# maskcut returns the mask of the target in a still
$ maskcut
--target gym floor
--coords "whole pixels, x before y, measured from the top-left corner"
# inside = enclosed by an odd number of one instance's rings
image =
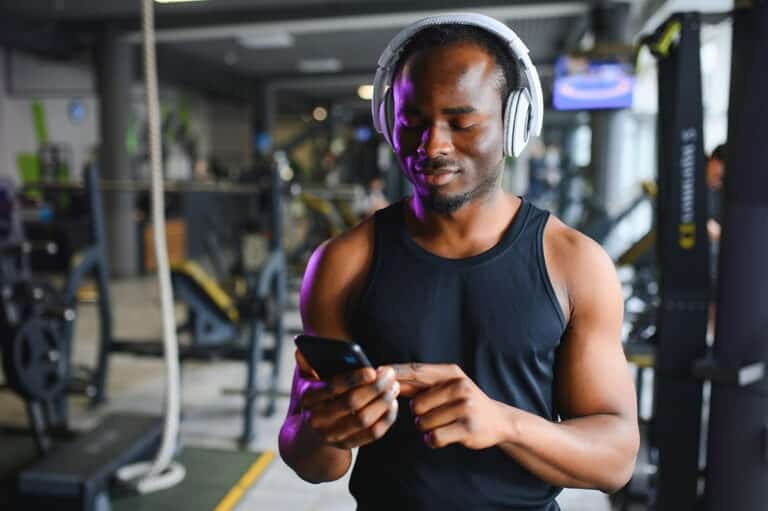
[[[183,365],[183,409],[182,438],[185,445],[236,449],[241,427],[242,397],[227,391],[242,388],[245,376],[244,364],[231,362],[188,362]],[[72,397],[72,423],[75,428],[90,428],[102,414],[117,411],[161,413],[164,375],[161,360],[143,359],[125,355],[116,355],[111,358],[108,389],[109,402],[96,410],[88,410],[85,398]],[[354,501],[348,494],[348,479],[320,485],[312,485],[301,480],[277,457],[239,502],[235,510],[348,511],[355,510]],[[116,281],[111,285],[116,338],[157,338],[161,336],[160,308],[156,281],[150,278]],[[78,363],[91,365],[94,360],[98,327],[95,305],[83,304],[79,308],[74,358]],[[288,404],[286,396],[277,401],[277,411],[273,417],[257,420],[257,436],[250,448],[255,451],[271,450],[276,453],[278,432]],[[605,495],[597,491],[565,490],[558,499],[563,511],[610,511],[609,501]],[[26,415],[21,400],[6,391],[0,394],[0,415],[5,423],[25,425]],[[291,338],[286,338],[283,344],[284,354],[280,389],[287,393],[290,388],[294,360]],[[286,320],[288,329],[301,326],[296,306],[297,298],[295,292],[290,298],[290,304]]]

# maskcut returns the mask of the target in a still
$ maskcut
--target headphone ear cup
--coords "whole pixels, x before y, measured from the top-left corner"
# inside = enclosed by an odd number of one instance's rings
[[[506,156],[519,156],[527,144],[530,136],[531,98],[529,91],[526,89],[518,89],[510,93],[507,102],[505,110],[504,135],[504,152]]]
[[[392,90],[391,86],[384,94],[379,109],[379,125],[382,129],[382,133],[386,141],[394,148],[393,141],[394,113]]]

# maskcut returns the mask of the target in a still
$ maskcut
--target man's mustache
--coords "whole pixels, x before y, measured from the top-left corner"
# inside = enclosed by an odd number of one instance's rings
[[[416,170],[423,173],[430,173],[439,172],[443,170],[455,170],[459,168],[459,165],[457,161],[447,158],[435,158],[437,159],[424,160],[418,161],[415,166]]]

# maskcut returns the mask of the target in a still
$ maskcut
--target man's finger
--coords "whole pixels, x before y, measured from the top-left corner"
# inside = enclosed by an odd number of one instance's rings
[[[466,401],[462,400],[444,404],[421,415],[417,415],[415,419],[416,425],[419,430],[426,433],[448,425],[454,422],[463,420],[471,412],[470,406]]]
[[[363,430],[373,427],[393,406],[393,402],[396,401],[399,391],[399,385],[396,381],[392,381],[390,386],[383,392],[364,406],[354,411],[354,414],[349,414],[333,426],[333,431],[328,434],[329,440],[333,442],[341,442]]]
[[[300,371],[303,377],[318,380],[320,379],[318,374],[312,368],[306,359],[297,348],[295,351],[295,358]]]
[[[344,417],[352,414],[352,418],[360,410],[366,407],[373,401],[386,392],[390,390],[392,386],[397,384],[390,372],[390,377],[385,374],[378,380],[374,383],[353,389],[343,395],[337,397],[317,404],[313,409],[314,420],[313,427],[328,427]]]
[[[398,406],[398,401],[394,400],[386,413],[374,425],[367,429],[361,431],[341,441],[336,443],[337,446],[348,449],[362,446],[379,439],[388,431],[397,418]]]
[[[320,384],[316,386],[312,386],[302,397],[301,403],[303,407],[310,407],[322,401],[328,400],[341,395],[354,388],[371,383],[377,380],[377,372],[371,368],[361,368],[335,377],[328,382],[319,382]]]
[[[353,388],[370,383],[376,380],[379,375],[374,368],[366,367],[364,368],[358,369],[342,374],[336,376],[330,379],[328,383],[335,395],[343,394]]]
[[[454,443],[458,443],[462,441],[466,434],[466,427],[460,422],[454,422],[424,434],[424,441],[429,447],[436,448],[441,448]]]
[[[413,363],[407,363],[405,364],[395,364],[391,366],[394,369],[397,380],[402,384],[408,386],[406,390],[413,389],[424,389],[446,381],[464,376],[464,373],[458,365],[454,364],[435,364]]]
[[[441,406],[445,404],[467,399],[471,397],[475,389],[474,383],[467,378],[463,378],[446,382],[440,385],[436,385],[427,390],[423,391],[413,398],[411,405],[412,410],[415,415],[424,415],[433,409]]]

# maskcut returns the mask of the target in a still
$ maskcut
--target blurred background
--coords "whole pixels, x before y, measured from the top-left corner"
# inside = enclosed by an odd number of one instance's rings
[[[734,28],[732,0],[535,1],[403,0],[155,0],[155,16],[167,218],[166,233],[182,337],[183,443],[203,449],[197,462],[203,466],[211,451],[240,456],[220,464],[248,467],[265,453],[276,452],[277,432],[286,410],[293,365],[293,336],[301,330],[296,296],[308,257],[319,244],[411,192],[386,141],[372,128],[370,100],[378,56],[394,34],[419,17],[445,11],[474,11],[501,19],[525,41],[542,80],[546,113],[542,135],[530,142],[522,156],[505,160],[504,188],[528,199],[599,242],[616,263],[625,293],[624,345],[636,379],[644,439],[635,479],[611,498],[598,492],[565,491],[560,499],[563,510],[640,509],[696,509],[705,494],[704,460],[710,389],[703,376],[694,390],[692,429],[676,433],[696,439],[695,461],[666,470],[686,481],[664,505],[658,505],[660,444],[647,435],[661,410],[654,399],[659,337],[657,312],[664,298],[658,274],[690,271],[705,276],[690,288],[679,285],[669,296],[694,298],[695,320],[693,358],[705,355],[716,336],[709,269],[712,248],[692,265],[663,270],[656,225],[673,220],[658,202],[685,187],[685,164],[661,143],[664,126],[683,125],[687,106],[661,113],[659,106],[690,103],[698,131],[692,172],[704,177],[710,154],[728,138]],[[163,406],[159,308],[150,218],[148,121],[143,80],[140,2],[128,0],[0,0],[0,187],[2,192],[3,268],[0,280],[6,311],[3,361],[9,392],[0,394],[0,420],[8,424],[0,445],[28,445],[0,466],[8,496],[18,490],[18,470],[55,452],[57,429],[86,431],[116,410],[158,415]],[[265,465],[231,505],[241,509],[355,509],[343,481],[315,488],[301,482],[279,459]],[[46,335],[24,331],[23,322],[42,301],[56,323]],[[721,217],[698,212],[693,229],[717,247],[720,238],[706,233],[706,221]],[[211,493],[212,509],[243,474],[238,471]],[[179,509],[179,500],[167,500],[144,508],[128,497],[126,509]],[[705,188],[700,176],[696,201],[702,211],[719,184]],[[694,15],[671,27],[670,15],[693,11]],[[659,83],[666,83],[676,97],[660,98]],[[7,496],[8,509],[32,509]],[[187,510],[207,500],[188,495]],[[661,60],[674,69],[660,77]]]

